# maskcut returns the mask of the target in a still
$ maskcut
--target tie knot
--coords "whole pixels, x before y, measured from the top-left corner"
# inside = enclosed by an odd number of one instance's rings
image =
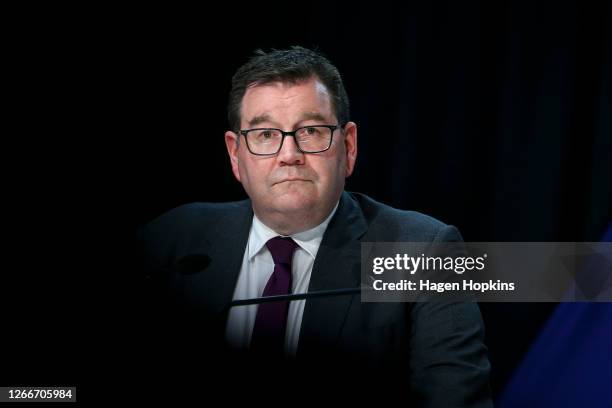
[[[293,253],[298,246],[292,238],[286,237],[282,237],[278,236],[267,241],[266,245],[270,252],[273,258],[275,264],[291,264]]]

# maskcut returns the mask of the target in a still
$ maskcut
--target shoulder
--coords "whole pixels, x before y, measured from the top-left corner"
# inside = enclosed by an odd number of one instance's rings
[[[141,227],[141,231],[151,233],[157,231],[162,231],[169,233],[173,231],[178,232],[196,228],[200,226],[223,222],[224,218],[235,217],[237,214],[246,213],[251,209],[249,199],[242,201],[221,203],[210,203],[200,202],[185,204],[172,209],[157,217]]]
[[[193,225],[195,223],[206,222],[206,223],[218,221],[225,217],[232,216],[238,213],[250,210],[250,200],[241,201],[220,203],[197,202],[185,204],[172,209],[149,222],[147,225],[153,228],[159,226],[172,225],[177,228],[180,228]]]
[[[379,241],[421,241],[425,242],[434,241],[450,241],[461,240],[460,233],[456,228],[428,215],[415,211],[403,210],[395,208],[377,201],[364,194],[352,192],[347,194],[359,205],[368,226],[368,239]]]
[[[161,254],[172,251],[177,248],[188,248],[205,245],[213,236],[221,230],[230,228],[237,223],[242,223],[252,217],[251,205],[249,200],[235,202],[217,203],[208,203],[200,202],[181,205],[168,211],[138,228],[136,232],[137,245],[148,254]]]

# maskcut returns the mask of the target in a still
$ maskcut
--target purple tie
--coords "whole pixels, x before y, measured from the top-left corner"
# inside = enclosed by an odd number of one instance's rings
[[[251,349],[260,351],[273,352],[277,354],[283,351],[284,347],[285,332],[289,301],[278,301],[259,304],[251,340]],[[291,293],[292,268],[291,264],[294,251],[298,245],[290,238],[279,237],[271,238],[266,244],[274,261],[274,270],[267,283],[262,296],[282,295]]]

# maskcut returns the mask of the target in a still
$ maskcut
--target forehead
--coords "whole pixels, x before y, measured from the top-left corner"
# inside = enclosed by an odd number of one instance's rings
[[[241,111],[242,120],[248,122],[257,117],[269,117],[273,119],[282,119],[279,117],[296,116],[315,112],[327,117],[332,115],[331,97],[326,87],[316,77],[296,83],[274,82],[261,85],[254,85],[247,88],[242,101]]]

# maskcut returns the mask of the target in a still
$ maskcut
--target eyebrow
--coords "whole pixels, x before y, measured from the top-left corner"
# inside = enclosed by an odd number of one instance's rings
[[[272,121],[271,117],[267,114],[263,113],[265,114],[254,116],[248,123],[249,127],[253,127],[265,122],[270,122]]]
[[[317,121],[324,122],[328,119],[325,116],[318,112],[314,111],[315,112],[304,112],[300,117],[298,124],[305,121],[312,120]],[[265,113],[264,114],[258,115],[254,117],[250,120],[248,122],[249,127],[253,127],[261,124],[267,122],[273,122],[273,121],[269,114]]]
[[[312,120],[324,122],[328,119],[321,114],[322,113],[316,112],[306,112],[301,115],[300,121],[299,119],[298,123],[300,123],[308,120]]]

